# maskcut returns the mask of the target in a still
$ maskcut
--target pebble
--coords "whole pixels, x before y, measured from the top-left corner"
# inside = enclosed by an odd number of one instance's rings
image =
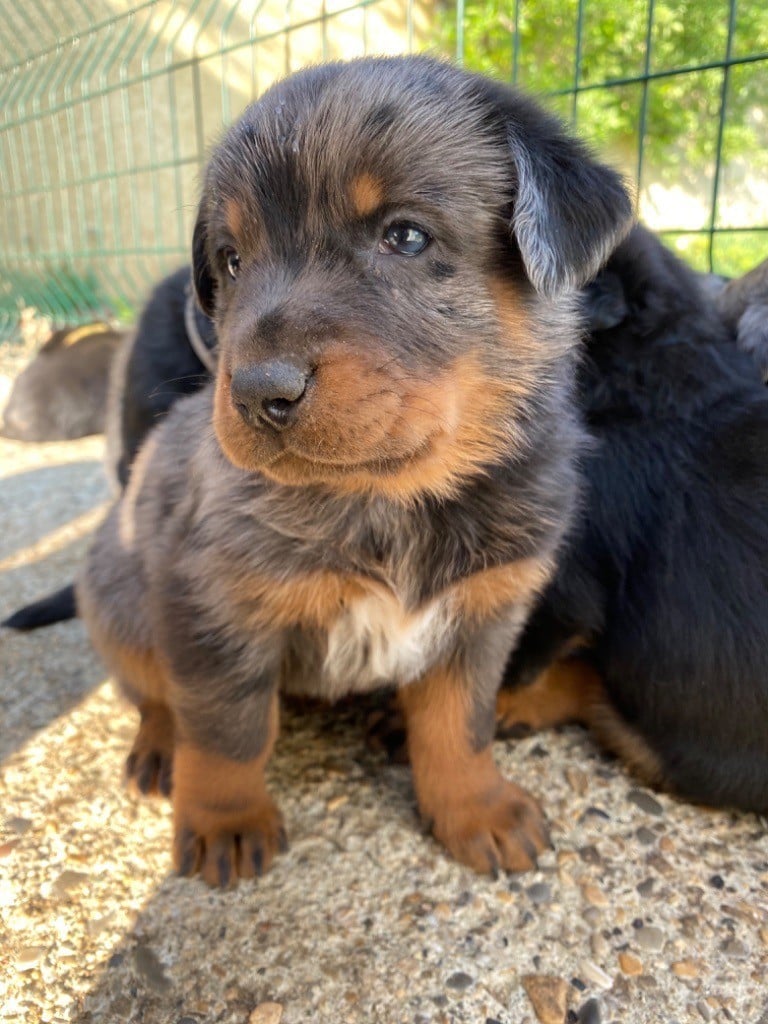
[[[705,1000],[699,1000],[696,1005],[697,1010],[704,1021],[710,1021],[713,1017],[712,1011]]]
[[[610,816],[604,809],[594,805],[588,807],[579,819],[579,823],[587,822],[591,817],[607,821],[610,821]]]
[[[758,933],[761,941],[763,945],[768,946],[768,927],[760,928]]]
[[[634,935],[635,942],[642,948],[649,951],[654,952],[660,951],[663,947],[665,942],[665,935],[660,929],[652,926],[643,926],[636,931]]]
[[[26,834],[32,826],[32,820],[17,816],[9,818],[4,821],[4,828],[8,831],[12,832],[20,836]]]
[[[599,887],[593,884],[586,884],[582,886],[582,893],[586,901],[591,905],[597,907],[604,907],[608,905],[609,901],[606,895]]]
[[[90,877],[87,873],[75,870],[66,870],[61,873],[52,886],[52,892],[59,896],[64,896],[71,890],[82,886]]]
[[[551,887],[545,883],[535,883],[526,890],[528,897],[533,904],[545,904],[551,902],[552,896]]]
[[[572,790],[578,795],[582,796],[586,794],[589,783],[587,775],[582,771],[569,766],[565,771],[565,778]]]
[[[626,952],[619,953],[618,960],[622,973],[628,976],[637,976],[643,974],[643,964],[639,959],[630,953]]]
[[[563,1024],[567,1012],[568,986],[567,982],[562,978],[544,975],[525,975],[522,979],[522,983],[540,1024]]]
[[[644,790],[634,789],[627,794],[627,800],[642,810],[649,814],[657,816],[663,815],[664,810],[661,804],[652,796]]]
[[[592,961],[587,960],[582,963],[580,970],[580,975],[589,982],[598,987],[603,988],[610,988],[614,980],[600,967]]]
[[[657,834],[646,826],[641,826],[636,831],[636,838],[644,845],[652,845],[656,843],[657,839]]]
[[[33,969],[47,953],[47,947],[43,946],[32,945],[23,948],[20,950],[16,959],[16,967],[18,971],[27,971]]]
[[[578,1024],[601,1024],[601,1015],[599,1003],[596,999],[592,998],[587,1001],[579,1010],[577,1014],[577,1018]]]
[[[596,931],[591,934],[590,943],[592,954],[599,959],[604,959],[610,951],[610,945],[608,941],[601,932]]]
[[[589,845],[580,848],[578,851],[579,856],[583,862],[593,865],[598,865],[602,863],[602,859],[597,848],[593,845]]]
[[[647,855],[646,860],[647,865],[662,875],[669,876],[674,874],[675,870],[669,862],[660,853],[652,852]],[[666,839],[666,837],[661,838]],[[661,846],[661,841],[659,845]]]
[[[686,978],[695,978],[699,976],[700,972],[699,966],[695,961],[689,960],[680,960],[672,963],[670,969],[677,977]]]
[[[283,1012],[283,1005],[275,1002],[264,1002],[255,1008],[248,1017],[248,1024],[280,1024]]]
[[[744,943],[737,939],[732,938],[722,943],[721,950],[727,955],[739,959],[748,958],[749,952]]]
[[[644,897],[650,896],[655,884],[655,880],[653,877],[649,877],[636,886],[637,892]]]
[[[152,989],[157,992],[165,992],[170,986],[170,982],[164,972],[163,966],[157,956],[151,948],[145,945],[138,945],[133,951],[133,962],[137,973],[144,982]]]
[[[753,924],[759,924],[763,919],[764,913],[746,902],[742,900],[735,903],[722,905],[721,910],[731,916],[745,920]]]
[[[458,991],[464,991],[473,985],[475,979],[467,973],[459,971],[449,976],[445,983],[446,987]]]

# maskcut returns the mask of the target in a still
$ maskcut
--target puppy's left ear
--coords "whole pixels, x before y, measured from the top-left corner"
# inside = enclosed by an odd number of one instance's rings
[[[519,248],[526,271],[536,290],[547,297],[578,288],[592,278],[628,231],[632,222],[631,199],[619,174],[594,159],[583,144],[568,134],[561,123],[528,98],[506,87],[486,81],[485,100],[491,103],[501,120],[513,167],[516,185],[510,226]]]

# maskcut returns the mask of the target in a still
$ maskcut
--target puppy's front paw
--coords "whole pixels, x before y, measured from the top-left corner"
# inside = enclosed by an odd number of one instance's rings
[[[262,875],[270,866],[275,854],[287,850],[287,840],[281,813],[270,797],[236,811],[216,812],[206,808],[186,805],[175,807],[174,865],[179,875],[188,876],[200,873],[207,884],[214,887],[227,887],[236,883],[238,879],[250,879]]]
[[[536,864],[537,856],[551,845],[543,814],[537,802],[521,788],[500,778],[498,783],[469,800],[448,801],[433,817],[433,833],[448,849],[455,859],[481,873],[496,874],[499,870],[520,871],[532,869]]]
[[[235,884],[238,879],[249,879],[262,874],[268,869],[276,853],[288,848],[282,816],[266,787],[264,773],[265,754],[246,763],[188,745],[179,745],[174,760],[174,865],[180,875],[200,874],[209,885],[224,887]]]

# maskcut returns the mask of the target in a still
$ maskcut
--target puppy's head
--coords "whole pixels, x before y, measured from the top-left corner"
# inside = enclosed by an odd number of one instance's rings
[[[290,484],[327,482],[341,488],[382,492],[406,500],[424,492],[447,494],[461,481],[519,445],[522,411],[553,378],[553,366],[573,342],[570,294],[596,271],[629,225],[630,203],[617,175],[598,164],[539,108],[509,90],[436,61],[413,57],[365,60],[310,69],[283,81],[263,96],[226,135],[210,162],[194,238],[194,277],[199,303],[215,319],[221,350],[213,421],[221,447],[232,462]]]

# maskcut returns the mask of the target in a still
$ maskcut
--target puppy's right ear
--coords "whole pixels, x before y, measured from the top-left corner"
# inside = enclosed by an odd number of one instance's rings
[[[212,317],[215,309],[215,283],[208,254],[207,221],[204,212],[201,206],[193,233],[192,254],[193,261],[192,272],[192,278],[198,305],[208,317]]]

